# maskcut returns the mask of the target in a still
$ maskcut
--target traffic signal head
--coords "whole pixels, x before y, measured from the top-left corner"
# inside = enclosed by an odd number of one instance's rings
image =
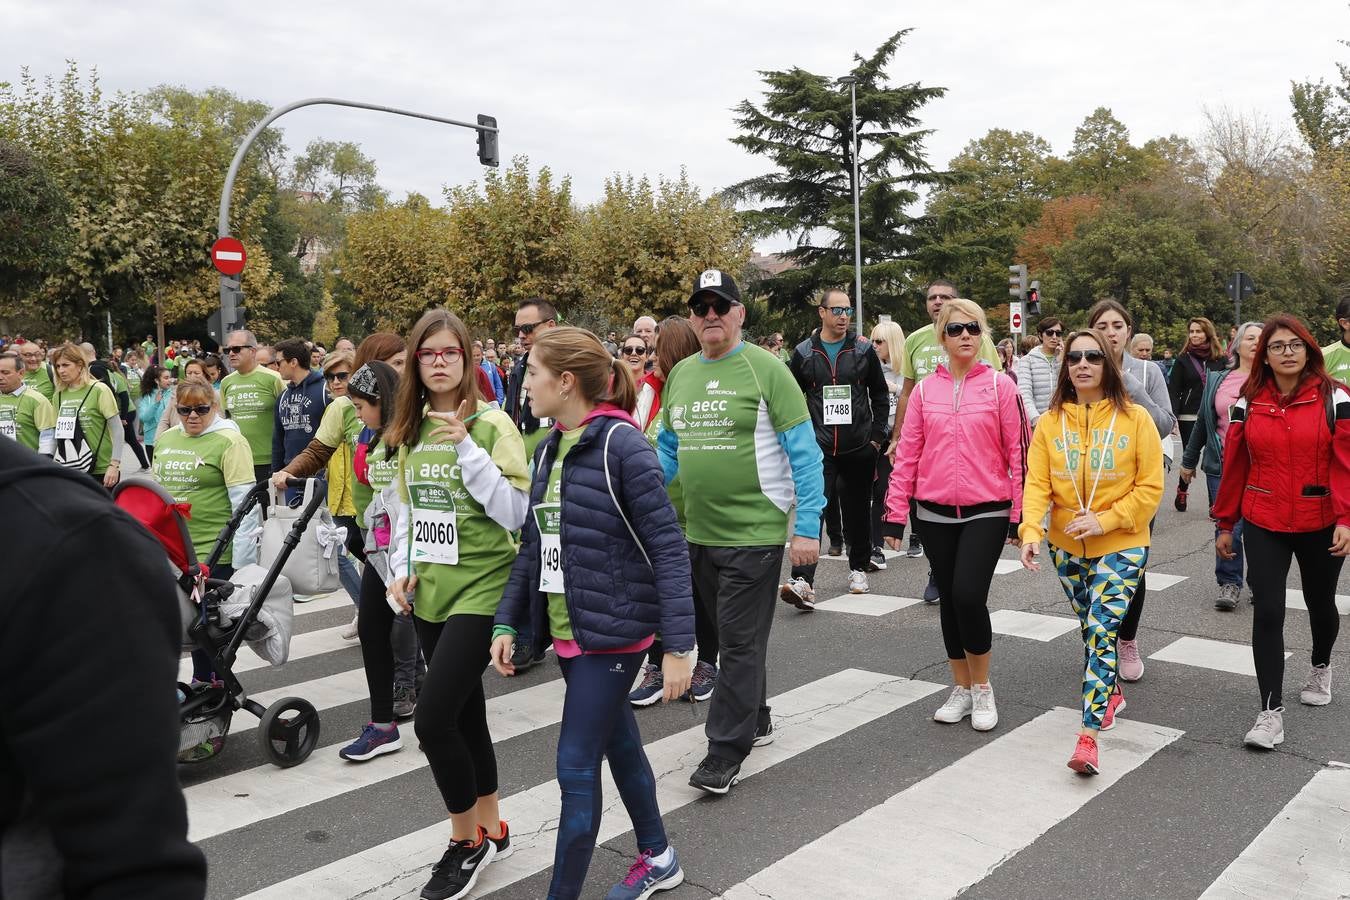
[[[498,133],[496,129],[498,121],[493,117],[480,114],[476,117],[478,125],[493,129],[489,131],[483,128],[477,129],[478,156],[480,163],[485,166],[499,167]]]
[[[1025,297],[1027,286],[1027,279],[1028,271],[1026,265],[1022,264],[1016,264],[1008,267],[1010,273],[1009,278],[1009,295],[1021,299]]]
[[[1026,293],[1026,311],[1028,316],[1039,316],[1039,281],[1032,281]]]

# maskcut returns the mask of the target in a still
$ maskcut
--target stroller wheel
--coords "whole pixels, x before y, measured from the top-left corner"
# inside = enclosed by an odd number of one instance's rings
[[[268,707],[261,718],[258,730],[258,736],[264,755],[274,764],[283,768],[295,766],[307,759],[317,745],[320,737],[320,723],[318,713],[312,704],[301,698],[290,697],[279,700]]]

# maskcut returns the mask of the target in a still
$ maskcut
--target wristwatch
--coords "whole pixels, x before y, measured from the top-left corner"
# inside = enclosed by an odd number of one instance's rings
[[[676,658],[683,659],[688,657],[692,654],[693,650],[677,651],[669,651],[670,654]]]

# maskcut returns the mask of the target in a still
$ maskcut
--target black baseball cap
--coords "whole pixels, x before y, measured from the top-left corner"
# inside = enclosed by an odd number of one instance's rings
[[[739,289],[731,275],[720,270],[714,269],[709,269],[702,272],[695,281],[689,300],[691,304],[700,293],[710,293],[723,298],[735,304],[741,304],[741,297]]]

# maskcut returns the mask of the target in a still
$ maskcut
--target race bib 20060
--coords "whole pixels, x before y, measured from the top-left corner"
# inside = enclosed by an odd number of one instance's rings
[[[457,565],[459,561],[459,545],[456,512],[453,497],[442,484],[408,484],[411,510],[411,562]]]

